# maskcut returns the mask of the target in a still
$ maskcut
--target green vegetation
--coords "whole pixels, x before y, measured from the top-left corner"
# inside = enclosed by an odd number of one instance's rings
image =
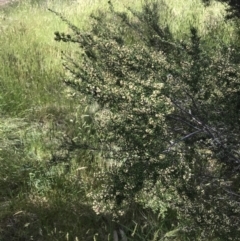
[[[74,1],[48,1],[32,0],[14,4],[0,9],[0,108],[1,112],[0,133],[0,240],[97,240],[112,240],[129,240],[210,240],[236,240],[239,235],[239,147],[238,128],[239,116],[239,66],[237,21],[224,21],[225,6],[213,1],[206,9],[199,0],[146,2],[136,1],[112,1],[110,5],[104,0]]]

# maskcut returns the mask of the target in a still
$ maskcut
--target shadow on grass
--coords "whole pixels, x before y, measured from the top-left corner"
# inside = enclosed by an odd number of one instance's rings
[[[6,213],[0,224],[0,241],[18,241],[35,240],[39,241],[68,240],[79,240],[92,241],[95,235],[95,240],[107,240],[110,232],[108,225],[108,219],[102,216],[96,215],[90,206],[76,202],[58,200],[46,202],[44,199],[33,202],[33,200],[22,204],[22,209],[20,210],[13,207],[14,211]],[[17,206],[19,207],[19,202]]]

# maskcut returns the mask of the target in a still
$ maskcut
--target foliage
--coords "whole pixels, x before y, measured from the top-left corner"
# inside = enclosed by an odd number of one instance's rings
[[[216,0],[223,3],[225,3],[229,6],[227,10],[228,12],[227,18],[232,18],[236,17],[239,18],[240,16],[240,5],[238,0]],[[211,2],[211,0],[201,0],[207,5],[209,5]]]
[[[105,12],[108,4],[106,0],[87,1],[23,0],[0,8],[0,63],[1,88],[0,93],[0,141],[0,240],[113,240],[113,235],[125,232],[129,240],[188,240],[199,239],[192,236],[188,239],[184,235],[182,227],[194,227],[190,218],[180,214],[177,208],[186,207],[184,202],[182,206],[174,207],[174,202],[180,198],[174,184],[168,188],[164,187],[165,183],[159,178],[154,186],[152,179],[143,181],[143,190],[129,196],[127,191],[121,205],[117,206],[106,191],[113,187],[113,179],[106,178],[106,170],[116,171],[116,164],[120,165],[121,161],[108,154],[105,159],[95,154],[100,150],[109,152],[109,147],[104,144],[104,127],[102,136],[95,136],[99,121],[108,121],[109,109],[100,107],[91,98],[87,101],[94,104],[86,107],[85,96],[67,88],[60,80],[66,76],[61,66],[61,50],[67,51],[71,57],[79,57],[75,51],[78,46],[56,43],[52,36],[56,28],[61,32],[69,31],[69,27],[46,9],[51,8],[63,15],[82,30],[88,31],[93,20],[89,19],[89,14],[98,10]],[[187,41],[190,34],[189,25],[194,26],[202,37],[201,42],[210,57],[218,52],[222,44],[234,41],[233,28],[229,22],[223,22],[224,5],[215,3],[205,9],[199,0],[170,0],[162,2],[159,21],[161,28],[169,32],[172,38]],[[120,35],[125,40],[124,45],[142,44],[141,40],[148,31],[145,27],[142,36],[137,38],[131,29],[117,24]],[[128,6],[133,6],[135,11],[140,10],[142,1],[129,0],[113,1],[114,9],[121,10]],[[136,32],[139,24],[134,12],[128,11],[125,15],[134,22]],[[104,33],[104,18],[101,24],[96,26],[96,31]],[[118,18],[109,13],[108,19],[118,22]],[[118,145],[114,142],[111,147],[115,152]],[[113,211],[117,211],[118,217],[112,215]],[[122,174],[119,184],[125,179]],[[238,61],[237,55],[231,60]],[[82,58],[80,49],[79,63]]]
[[[76,43],[80,46],[79,57],[72,58],[66,55],[64,65],[71,76],[64,83],[88,97],[89,103],[97,103],[99,107],[98,115],[94,118],[98,143],[95,148],[101,150],[105,159],[116,161],[116,166],[109,172],[110,180],[102,197],[105,200],[114,199],[117,207],[130,204],[145,187],[149,191],[159,183],[161,192],[172,192],[169,211],[173,213],[176,220],[175,227],[179,226],[182,230],[195,239],[219,238],[223,240],[235,240],[239,235],[239,171],[239,110],[239,65],[233,60],[237,55],[233,47],[222,44],[209,52],[209,47],[193,26],[190,30],[190,40],[185,42],[174,39],[168,27],[159,25],[161,17],[161,4],[157,1],[146,1],[142,11],[138,12],[130,8],[131,18],[124,12],[116,12],[110,2],[110,12],[100,12],[92,17],[93,22],[91,31],[85,33],[60,15],[72,30],[73,34],[55,33],[55,40]],[[76,148],[81,148],[76,141],[72,140],[69,144]],[[89,142],[89,146],[95,145]]]

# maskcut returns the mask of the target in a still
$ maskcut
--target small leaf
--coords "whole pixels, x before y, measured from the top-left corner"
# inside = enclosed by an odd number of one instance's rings
[[[164,238],[175,237],[176,237],[179,231],[179,229],[174,229],[174,230],[167,232],[164,236]]]
[[[29,223],[27,223],[23,226],[26,228],[31,224]]]

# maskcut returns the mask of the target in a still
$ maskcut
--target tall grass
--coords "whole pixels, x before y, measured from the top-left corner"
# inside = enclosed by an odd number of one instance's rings
[[[61,139],[64,133],[73,137],[77,132],[83,139],[92,138],[89,124],[85,121],[84,116],[90,115],[87,107],[83,99],[77,98],[64,86],[63,81],[65,74],[62,64],[61,53],[65,51],[74,54],[78,47],[54,42],[54,31],[69,32],[68,28],[64,23],[48,10],[48,8],[60,13],[80,28],[87,31],[91,23],[89,15],[94,12],[109,8],[106,0],[79,0],[75,1],[65,0],[28,0],[17,2],[10,6],[0,9],[0,132],[1,137],[0,154],[0,240],[74,240],[112,240],[114,224],[108,215],[97,215],[90,206],[94,200],[90,194],[101,189],[101,183],[96,182],[96,176],[104,173],[106,166],[103,160],[91,152],[83,150],[72,157],[73,161],[69,163],[64,161],[64,152],[58,155],[52,154],[57,150],[61,153]],[[213,30],[226,42],[230,42],[233,30],[229,24],[222,22],[224,10],[224,6],[215,2],[206,10],[199,0],[169,0],[162,2],[162,23],[168,25],[176,38],[184,39],[188,34],[190,25],[197,26],[202,36],[208,38],[208,33]],[[122,224],[130,234],[132,240],[150,240],[150,232],[155,234],[155,240],[159,240],[164,234],[165,227],[160,217],[153,212],[158,201],[153,202],[144,196],[141,200],[145,201],[146,211],[138,205],[129,211],[122,220]],[[123,10],[128,6],[140,11],[142,1],[132,0],[114,0],[113,4],[117,10]],[[137,222],[146,224],[140,228]],[[171,234],[176,238],[179,234]]]
[[[1,91],[1,108],[3,112],[19,115],[23,115],[27,109],[32,109],[46,105],[50,103],[66,104],[65,100],[61,98],[63,87],[61,79],[64,74],[61,64],[61,50],[74,51],[74,46],[61,45],[54,42],[53,35],[54,31],[67,32],[67,26],[47,10],[49,8],[62,14],[74,24],[85,30],[89,27],[89,15],[95,11],[108,8],[107,1],[100,0],[84,1],[71,1],[24,1],[9,10],[1,10],[0,27],[1,36],[0,41],[1,48],[0,57],[1,61],[0,72],[2,86]],[[231,29],[222,21],[223,15],[221,14],[224,9],[222,5],[216,3],[206,10],[198,0],[189,1],[168,1],[165,7],[163,3],[163,16],[161,21],[169,26],[176,37],[181,38],[188,34],[189,25],[197,25],[202,35],[214,29],[221,32],[221,36],[229,37]],[[136,6],[135,1],[126,1],[126,6],[133,6],[134,10],[140,8],[140,0]],[[124,2],[113,1],[114,6],[120,10],[124,10]]]

